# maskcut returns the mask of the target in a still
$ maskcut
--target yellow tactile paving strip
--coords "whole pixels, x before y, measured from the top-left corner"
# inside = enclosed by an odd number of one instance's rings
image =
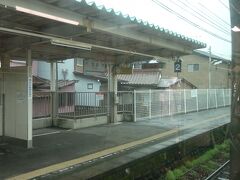
[[[102,150],[98,152],[84,156],[71,160],[52,165],[39,169],[26,173],[13,177],[7,179],[16,180],[22,180],[29,179],[47,174],[56,171],[63,169],[79,164],[98,158],[111,154],[130,148],[132,148],[138,145],[139,145],[156,140],[166,137],[170,135],[176,134],[179,130],[178,128],[175,128],[168,131],[155,135],[146,138],[121,145],[113,147],[108,149]],[[195,123],[184,127],[184,129],[193,127],[197,125],[201,124],[207,121],[210,121],[218,119],[225,117],[230,115],[228,115],[224,114],[216,117],[210,118],[202,122]]]

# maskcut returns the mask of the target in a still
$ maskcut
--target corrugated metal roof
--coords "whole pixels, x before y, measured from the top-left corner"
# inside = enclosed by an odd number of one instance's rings
[[[33,85],[37,87],[35,88],[41,89],[41,88],[45,89],[49,89],[50,87],[50,80],[42,78],[38,76],[33,76]],[[77,80],[58,80],[58,88],[60,88],[64,87],[69,86],[77,82]]]
[[[164,78],[160,79],[158,86],[159,87],[164,88],[168,88],[173,85],[176,84],[176,83],[181,81],[181,79],[179,79],[176,77],[172,78]]]
[[[120,80],[122,85],[151,85],[162,88],[168,88],[173,85],[174,85],[182,80],[177,77],[163,78],[161,78],[161,74],[160,71],[153,70],[151,71],[140,70],[138,71],[133,72],[133,74],[123,74],[117,75],[118,81]]]
[[[106,13],[126,19],[128,21],[142,25],[170,36],[193,43],[197,45],[199,45],[203,47],[206,47],[206,44],[197,40],[194,39],[178,33],[165,28],[159,26],[151,23],[147,21],[143,21],[143,20],[138,18],[134,16],[131,16],[127,14],[123,14],[123,13],[119,11],[115,11],[115,10],[111,8],[107,8],[103,5],[98,5],[93,1],[90,2],[85,0],[75,0],[77,1],[88,6],[102,11]]]
[[[122,81],[121,84],[141,85],[158,85],[161,77],[161,75],[160,71],[146,71],[142,70],[136,71],[137,70],[133,71],[133,74],[121,74],[117,75],[118,80]]]

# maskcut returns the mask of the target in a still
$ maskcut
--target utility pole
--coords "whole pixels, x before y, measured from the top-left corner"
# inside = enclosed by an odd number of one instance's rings
[[[208,70],[209,68],[208,77],[208,88],[211,89],[211,59],[212,61],[211,55],[212,57],[211,52],[211,45],[209,48],[209,59]]]

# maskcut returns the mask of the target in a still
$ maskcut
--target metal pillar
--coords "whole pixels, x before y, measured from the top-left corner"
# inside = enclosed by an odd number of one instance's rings
[[[152,110],[150,109],[152,109],[151,105],[152,107],[152,93],[150,88],[149,93],[149,119],[153,118],[152,117],[152,112],[151,114]]]
[[[2,141],[4,141],[4,138],[6,134],[5,123],[6,125],[5,119],[6,121],[5,116],[5,90],[6,92],[5,85],[5,72],[9,71],[10,67],[10,58],[8,54],[4,54],[0,57],[1,59],[1,64],[2,68],[1,66],[2,77],[2,81],[0,86],[1,88],[0,93],[1,91],[1,123],[2,127],[0,131],[1,131],[0,136],[2,136]]]
[[[217,95],[217,89],[215,89],[215,104],[216,108],[218,108],[218,104]]]
[[[1,123],[0,136],[2,136],[2,140],[4,141],[5,131],[5,105],[4,107],[5,101],[5,96],[4,91],[5,93],[4,82],[4,71],[5,71],[10,68],[10,58],[9,56],[5,54],[6,55],[1,55],[0,57],[2,68],[1,66],[2,72],[2,76],[1,80],[2,79],[0,86],[1,102],[0,101],[1,111],[0,109],[1,113],[0,121]]]
[[[187,104],[186,93],[186,89],[182,90],[184,91],[184,112],[186,115],[187,111]]]
[[[168,103],[169,107],[169,109],[168,107],[169,111],[169,116],[171,116],[171,93],[170,95],[171,90],[169,88],[168,92],[169,92],[168,96],[169,104]]]
[[[56,63],[55,62],[51,62],[51,77],[50,88],[51,92],[55,92],[56,90]]]
[[[113,116],[112,123],[116,123],[118,121],[117,114],[117,110],[118,100],[119,102],[117,91],[118,93],[118,86],[117,75],[114,70],[113,77],[113,91],[114,97],[113,104],[114,102],[113,107]]]
[[[117,96],[118,89],[118,84],[116,71],[116,67],[114,65],[110,65],[109,63],[108,68],[108,106],[107,104],[108,110],[108,123],[116,123],[117,121],[117,113],[118,95]]]
[[[50,67],[50,77],[51,75],[50,83],[51,99],[51,110],[52,126],[53,124],[54,118],[56,117],[57,113],[57,95],[56,91],[57,87],[57,63],[55,62],[51,62]]]
[[[30,49],[28,49],[27,52],[27,69],[28,87],[27,91],[28,95],[28,104],[27,102],[28,108],[28,115],[27,113],[28,120],[27,125],[28,123],[27,128],[27,148],[32,148],[32,97],[33,93],[32,88],[32,58],[31,56],[32,54]]]
[[[199,104],[198,101],[199,103],[198,96],[198,89],[196,89],[196,103],[197,113],[199,110]]]
[[[111,84],[112,80],[112,69],[110,64],[108,64],[107,69],[108,73],[107,71],[108,77],[108,88],[107,92],[108,90],[107,95],[107,113],[108,123],[111,123],[111,118],[112,120],[111,115],[111,108],[112,110],[111,105],[111,98],[112,96],[111,97],[112,82]]]
[[[134,99],[133,103],[134,107],[134,122],[138,121],[137,120],[137,111],[136,113],[137,109],[137,103],[136,105],[137,101],[136,98],[137,94],[136,96],[136,90],[134,90],[133,94],[134,92]]]
[[[207,89],[207,97],[206,95],[207,101],[207,109],[209,109],[209,89]]]

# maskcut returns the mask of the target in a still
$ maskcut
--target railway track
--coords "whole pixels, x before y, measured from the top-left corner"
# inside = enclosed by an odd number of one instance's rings
[[[227,161],[220,167],[218,169],[205,179],[206,180],[229,180],[230,178],[230,160]]]

